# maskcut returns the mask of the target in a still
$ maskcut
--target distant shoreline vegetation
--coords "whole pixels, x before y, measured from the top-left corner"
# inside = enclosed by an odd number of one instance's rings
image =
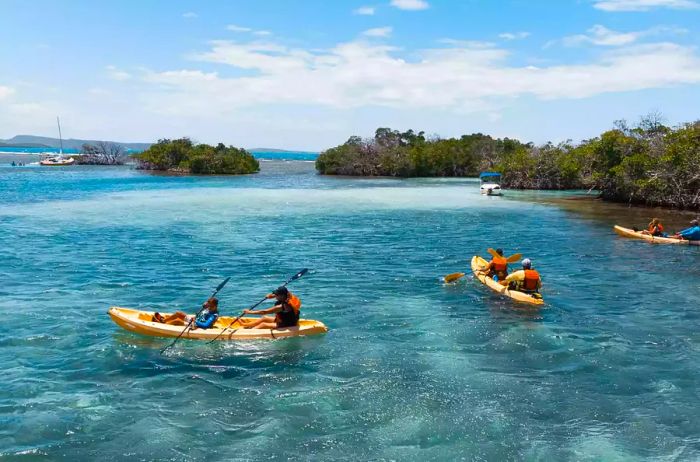
[[[567,142],[556,145],[549,143],[539,146],[509,138],[497,139],[479,133],[450,139],[428,138],[421,132],[401,132],[385,128],[378,128],[373,139],[353,137],[343,144],[322,152],[315,163],[320,174],[333,175],[408,177],[475,177],[482,171],[492,170],[502,173],[502,185],[507,188],[548,190],[581,189],[597,190],[604,200],[654,206],[662,206],[686,209],[700,209],[700,121],[684,124],[674,128],[663,125],[658,115],[652,114],[642,118],[636,126],[631,127],[624,121],[616,121],[613,129],[578,144]]]
[[[141,153],[132,156],[138,163],[137,168],[142,170],[163,171],[193,174],[250,174],[259,172],[259,163],[248,151],[219,143],[216,147],[205,144],[195,144],[188,137],[174,140],[164,139],[160,140]]]

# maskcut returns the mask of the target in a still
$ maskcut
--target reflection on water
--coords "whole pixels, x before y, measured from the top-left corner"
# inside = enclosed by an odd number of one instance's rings
[[[123,168],[97,167],[25,171],[0,167],[0,312],[8,327],[0,338],[3,380],[0,384],[0,454],[61,459],[225,459],[239,456],[252,459],[537,460],[585,460],[698,459],[698,389],[700,365],[698,250],[649,245],[615,236],[613,223],[642,226],[653,213],[675,228],[689,215],[567,199],[567,194],[512,192],[501,198],[482,198],[476,181],[457,179],[370,180],[318,177],[308,163],[263,162],[261,175],[238,177],[163,177]],[[331,332],[324,336],[273,341],[203,343],[183,339],[161,356],[160,350],[173,340],[142,337],[118,329],[104,312],[110,305],[192,311],[225,276],[234,276],[220,296],[223,314],[235,315],[305,266],[313,270],[289,288],[302,297],[304,318],[324,320]],[[489,246],[530,257],[543,277],[546,306],[539,310],[515,305],[467,276],[455,285],[442,285],[439,276],[468,269],[473,254],[485,255]]]

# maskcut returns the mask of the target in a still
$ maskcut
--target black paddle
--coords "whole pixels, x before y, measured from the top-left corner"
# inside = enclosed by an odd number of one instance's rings
[[[178,336],[172,343],[161,350],[160,354],[162,354],[168,349],[175,345],[175,344],[181,337],[190,327],[192,323],[205,308],[204,304],[202,307],[195,315],[187,324],[183,330]],[[209,298],[208,300],[215,296],[227,283],[232,277],[228,277],[221,283],[217,287]]]
[[[302,277],[308,272],[308,268],[304,268],[299,272],[297,273],[284,283],[281,287],[286,287],[290,283]],[[218,339],[223,333],[240,320],[244,313],[241,313],[238,317],[233,320],[228,326],[221,330],[221,332],[214,338],[207,343],[211,343]],[[267,296],[258,302],[251,306],[248,310],[251,310],[257,307],[267,299]]]

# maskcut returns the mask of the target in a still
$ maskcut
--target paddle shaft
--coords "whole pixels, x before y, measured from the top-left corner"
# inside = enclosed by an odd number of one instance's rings
[[[205,308],[204,304],[202,307],[195,315],[187,324],[183,330],[175,339],[171,344],[162,349],[160,353],[162,354],[168,349],[175,345],[175,344],[184,334],[191,326],[192,322],[198,317]],[[228,277],[215,289],[211,295],[207,300],[213,298],[226,284],[230,279],[230,277]]]
[[[207,343],[211,343],[218,339],[222,334],[242,318],[245,313],[243,311],[238,317],[233,320],[230,324],[223,329],[221,331],[217,336]],[[281,287],[286,287],[290,283],[297,279],[301,278],[309,270],[305,268],[287,280]],[[250,307],[246,310],[252,310],[267,300],[267,296],[261,299],[261,300]]]

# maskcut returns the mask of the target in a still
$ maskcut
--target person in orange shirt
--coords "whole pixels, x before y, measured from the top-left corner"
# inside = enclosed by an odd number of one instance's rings
[[[656,237],[662,237],[665,235],[663,226],[658,218],[653,218],[649,224],[647,230],[642,230],[641,233],[643,234],[650,235]]]
[[[499,248],[495,250],[497,255],[498,256],[494,255],[486,268],[484,268],[484,271],[488,272],[488,276],[492,278],[497,281],[499,280],[504,281],[508,275],[508,263],[507,259],[503,255],[503,249]]]
[[[288,291],[287,287],[280,287],[266,297],[270,299],[275,298],[275,305],[271,308],[260,310],[244,310],[243,314],[264,315],[259,319],[254,321],[240,320],[243,328],[248,329],[271,329],[296,326],[299,320],[301,304],[301,300],[295,295]],[[276,316],[265,316],[273,313]]]
[[[538,293],[542,285],[540,276],[538,272],[532,268],[532,264],[530,258],[525,258],[522,262],[523,270],[516,271],[500,282],[503,285],[508,285],[516,290],[527,293]]]

